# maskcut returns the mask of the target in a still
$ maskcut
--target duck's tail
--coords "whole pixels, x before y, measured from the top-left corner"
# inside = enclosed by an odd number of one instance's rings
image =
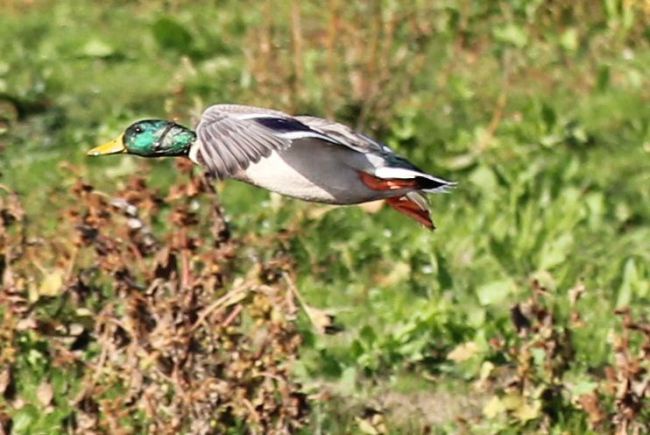
[[[448,192],[457,184],[425,173],[416,168],[386,167],[376,168],[372,175],[363,171],[359,171],[360,178],[365,185],[372,189],[379,190],[400,190],[407,193],[387,199],[387,204],[399,212],[419,222],[429,229],[434,230],[435,226],[432,219],[427,199],[424,193],[441,193]]]

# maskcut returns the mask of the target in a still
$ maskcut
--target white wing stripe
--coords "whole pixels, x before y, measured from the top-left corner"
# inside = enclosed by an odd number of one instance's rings
[[[414,178],[418,176],[423,176],[422,173],[407,169],[403,168],[395,167],[379,167],[373,172],[376,177],[387,179],[410,179]]]
[[[438,178],[434,176],[424,173],[403,168],[395,167],[381,167],[374,170],[374,176],[385,179],[413,179],[417,177],[422,177],[444,185],[451,185],[455,184],[446,180]]]
[[[282,132],[280,133],[274,132],[274,135],[280,137],[284,139],[293,140],[312,138],[320,139],[329,142],[339,144],[339,142],[328,136],[323,135],[315,132],[303,131],[295,131],[293,132]]]

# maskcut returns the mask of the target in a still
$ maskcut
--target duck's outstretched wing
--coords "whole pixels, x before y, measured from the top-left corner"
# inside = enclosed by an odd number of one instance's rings
[[[366,155],[373,163],[371,168],[361,168],[370,171],[373,175],[382,179],[392,179],[421,180],[420,189],[433,192],[442,190],[454,184],[426,173],[405,159],[397,155],[387,146],[343,124],[312,116],[291,116],[283,112],[250,106],[224,104],[211,106],[203,113],[196,130],[198,139],[190,151],[190,158],[197,163],[209,169],[212,174],[221,179],[230,177],[244,170],[261,159],[267,157],[274,151],[280,151],[288,148],[296,141],[309,141],[344,147]]]
[[[247,106],[225,104],[212,106],[205,110],[196,129],[198,140],[190,151],[190,158],[197,163],[206,167],[218,178],[226,178],[246,169],[249,165],[269,156],[274,151],[279,151],[290,147],[293,141],[308,138],[323,140],[329,142],[336,142],[336,140],[306,125],[296,118],[279,111]]]
[[[376,156],[379,160],[374,160],[376,167],[371,171],[372,175],[385,180],[415,180],[419,189],[428,192],[441,192],[453,187],[455,183],[434,176],[425,172],[406,159],[395,154],[393,150],[386,145],[364,134],[354,130],[346,125],[320,118],[308,116],[297,116],[295,118],[311,128],[358,152]]]
[[[314,130],[326,135],[340,144],[362,153],[374,153],[382,155],[389,155],[394,152],[387,146],[364,134],[354,130],[346,125],[340,123],[317,117],[309,116],[297,116],[294,118]]]

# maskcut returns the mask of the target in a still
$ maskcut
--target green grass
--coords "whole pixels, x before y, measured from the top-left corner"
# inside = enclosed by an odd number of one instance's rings
[[[576,357],[564,377],[567,383],[588,379],[613,361],[611,333],[621,325],[613,310],[625,306],[647,316],[650,296],[650,104],[648,11],[617,1],[600,1],[592,10],[566,2],[443,2],[433,7],[424,2],[367,2],[355,6],[301,2],[300,45],[292,39],[291,2],[165,2],[165,6],[139,2],[82,3],[9,2],[0,19],[0,117],[6,126],[1,135],[0,182],[19,192],[33,226],[51,235],[57,224],[54,214],[42,212],[67,206],[71,172],[112,193],[131,175],[144,172],[162,190],[180,178],[171,162],[124,158],[88,159],[83,152],[120,132],[132,119],[169,116],[189,124],[212,102],[236,102],[337,117],[377,136],[421,167],[460,184],[452,193],[430,198],[438,230],[432,234],[386,208],[374,214],[354,206],[318,212],[320,206],[282,198],[236,182],[225,182],[219,192],[235,235],[245,241],[266,238],[269,246],[255,251],[268,259],[284,251],[296,261],[297,286],[310,305],[333,312],[344,330],[336,335],[319,335],[303,317],[300,324],[305,343],[295,373],[309,391],[331,390],[337,399],[314,407],[310,429],[332,432],[362,431],[362,408],[392,397],[390,403],[414,401],[411,422],[384,410],[388,430],[407,433],[432,424],[440,433],[458,430],[458,414],[479,425],[477,430],[531,429],[543,416],[529,421],[483,416],[482,409],[498,387],[476,394],[473,386],[486,360],[503,367],[514,364],[489,344],[497,336],[512,344],[517,335],[509,319],[511,306],[528,298],[531,280],[537,279],[549,289],[550,304],[563,321],[570,317],[568,291],[581,282],[587,290],[579,306],[585,326],[572,331]],[[38,345],[27,337],[20,348],[21,360],[16,369],[21,378],[20,395],[34,407],[33,391],[43,378],[58,379]],[[71,410],[63,404],[51,418],[14,420],[16,433],[50,432]],[[555,431],[587,428],[587,417],[570,409],[551,422]],[[454,362],[446,356],[460,344],[476,343],[474,354],[464,362]],[[424,419],[417,405],[432,410],[446,401],[451,411]],[[0,411],[25,416],[9,404],[0,400]],[[274,236],[286,227],[292,230],[288,239]]]

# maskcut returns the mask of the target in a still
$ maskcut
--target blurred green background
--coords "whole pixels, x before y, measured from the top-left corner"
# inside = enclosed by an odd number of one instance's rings
[[[635,315],[648,315],[650,292],[650,3],[638,0],[362,1],[104,1],[2,1],[0,7],[0,183],[18,192],[34,227],[50,232],[58,225],[54,212],[70,187],[70,172],[111,193],[133,173],[146,173],[154,185],[164,188],[179,178],[172,161],[125,158],[87,159],[84,151],[114,136],[133,120],[149,117],[169,118],[191,125],[209,104],[227,102],[256,105],[338,119],[377,137],[422,168],[460,184],[451,194],[430,197],[437,229],[433,234],[390,210],[353,207],[331,209],[276,196],[231,180],[218,188],[235,237],[268,236],[291,228],[281,245],[297,263],[297,285],[309,305],[333,312],[344,331],[323,336],[301,317],[302,355],[293,371],[310,391],[330,391],[335,400],[314,403],[308,433],[457,431],[469,423],[478,432],[549,429],[555,432],[594,430],[578,396],[599,388],[604,366],[614,362],[612,335],[621,325],[613,310],[629,306]],[[582,285],[586,289],[580,303],[582,325],[571,328],[574,354],[561,380],[565,388],[555,411],[535,408],[525,415],[503,405],[495,411],[486,405],[507,393],[495,386],[480,390],[475,384],[497,368],[520,367],[515,359],[490,345],[497,338],[513,344],[520,338],[510,319],[510,307],[528,298],[533,279],[544,285],[558,324],[571,326],[570,290]],[[60,425],[65,413],[47,421],[25,417],[16,432],[47,433]],[[0,410],[15,419],[21,410],[0,398]],[[605,412],[615,412],[614,397],[602,403]],[[370,407],[382,418],[367,417]],[[633,353],[642,345],[632,340]]]

